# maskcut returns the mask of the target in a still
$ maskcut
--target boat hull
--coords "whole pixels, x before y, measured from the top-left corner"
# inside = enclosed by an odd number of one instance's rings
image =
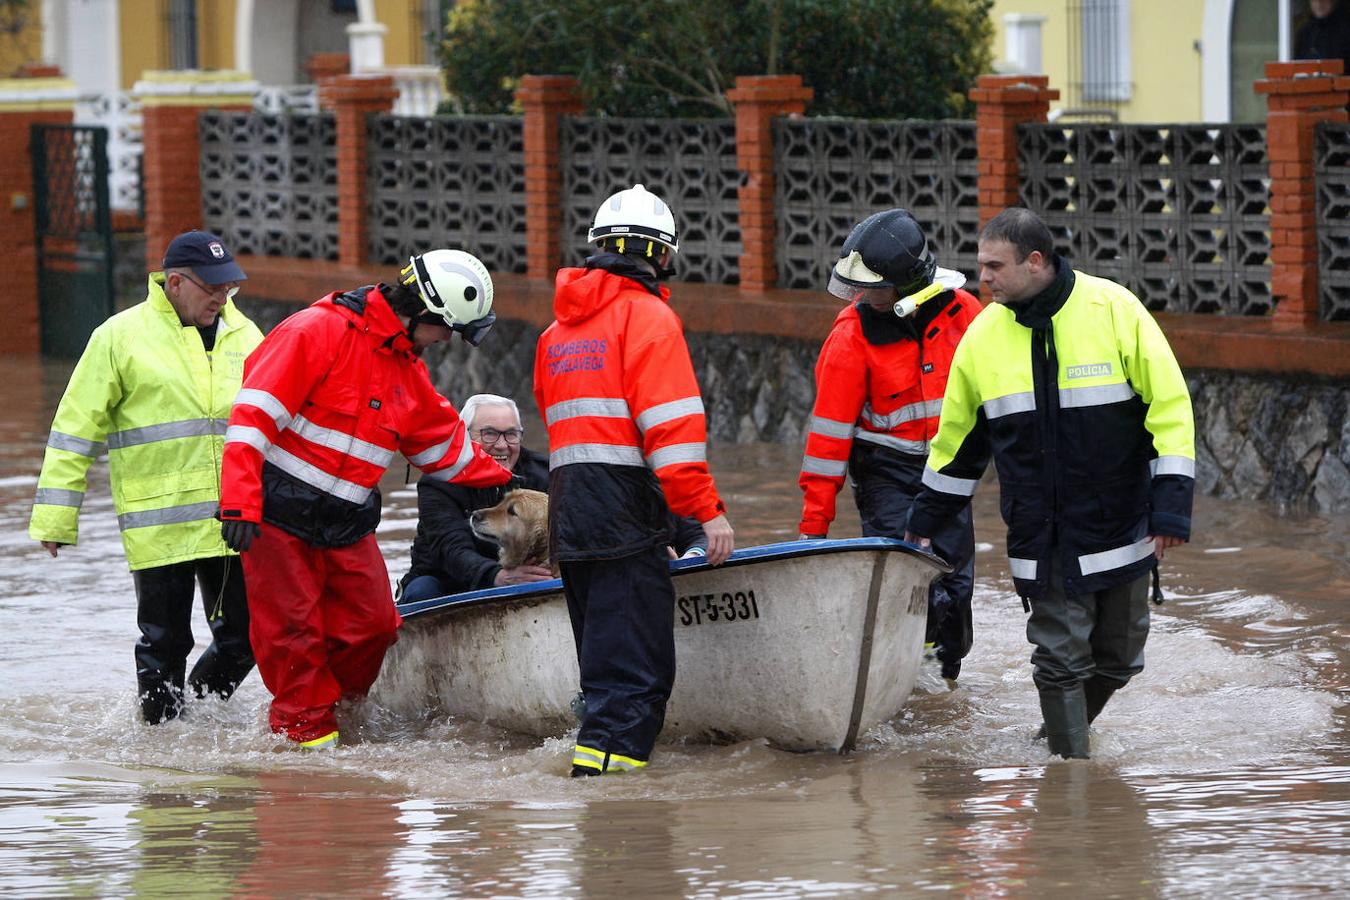
[[[721,568],[687,560],[674,564],[677,675],[662,734],[662,738],[722,741],[759,738],[792,750],[848,750],[867,729],[896,715],[912,689],[922,658],[929,583],[947,569],[939,559],[898,541],[866,537],[849,541],[793,542],[741,551]],[[537,587],[496,589],[416,604],[404,609],[405,623],[374,690],[380,704],[408,714],[449,714],[535,735],[560,735],[576,724],[568,706],[580,682],[570,624],[560,582],[549,582]]]

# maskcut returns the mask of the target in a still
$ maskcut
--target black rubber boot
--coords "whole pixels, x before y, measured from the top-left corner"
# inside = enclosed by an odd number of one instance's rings
[[[1050,751],[1064,758],[1089,758],[1088,722],[1084,690],[1081,684],[1067,690],[1042,689],[1038,692]]]
[[[1119,684],[1094,675],[1084,683],[1085,705],[1089,724],[1093,722],[1098,716],[1115,691],[1119,688]]]

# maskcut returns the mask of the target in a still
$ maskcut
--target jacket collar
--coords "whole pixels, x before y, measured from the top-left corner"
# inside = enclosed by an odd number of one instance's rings
[[[1072,291],[1076,280],[1074,272],[1062,255],[1056,254],[1054,258],[1056,269],[1055,277],[1043,291],[1024,300],[1005,304],[1014,315],[1017,322],[1025,327],[1036,329],[1049,327],[1052,318],[1064,305]]]
[[[334,292],[317,301],[313,306],[332,310],[345,317],[354,324],[360,322],[370,340],[379,349],[391,352],[412,353],[413,345],[407,331],[407,325],[392,309],[381,291],[382,285],[369,285],[342,293]]]
[[[164,286],[165,277],[163,272],[153,272],[148,276],[147,293],[147,303],[156,314],[162,316],[179,328],[198,327],[183,324],[176,310],[167,296]],[[233,321],[237,314],[237,309],[232,300],[227,300],[218,315],[216,330],[217,341],[221,335],[238,326]]]

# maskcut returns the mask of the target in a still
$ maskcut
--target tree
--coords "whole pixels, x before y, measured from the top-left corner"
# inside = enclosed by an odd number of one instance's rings
[[[443,58],[449,88],[464,113],[499,113],[511,110],[513,90],[524,74],[569,74],[578,78],[589,111],[620,116],[729,116],[731,109],[725,95],[737,75],[797,73],[815,90],[814,114],[870,118],[948,118],[966,112],[965,95],[977,75],[988,70],[991,58],[990,0],[747,0],[726,5],[725,0],[656,0],[630,5],[604,0],[460,0],[448,18]]]

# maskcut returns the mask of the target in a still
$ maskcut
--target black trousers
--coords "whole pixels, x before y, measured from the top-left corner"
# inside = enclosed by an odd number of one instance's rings
[[[183,708],[186,661],[195,643],[191,625],[194,582],[199,585],[213,641],[196,662],[187,681],[199,698],[209,692],[228,699],[255,664],[249,638],[249,620],[242,565],[236,556],[200,559],[132,572],[137,597],[140,637],[134,652],[143,719],[153,725],[178,716]]]
[[[930,587],[926,642],[936,644],[936,654],[941,662],[943,677],[954,678],[959,674],[962,659],[969,653],[973,642],[973,620],[972,615],[974,538],[970,507],[968,503],[962,510],[931,538],[933,552],[954,566],[953,571],[935,580]],[[889,477],[887,472],[868,471],[856,474],[855,495],[864,536],[903,538],[910,510],[918,492],[917,488]]]
[[[666,547],[658,546],[621,559],[562,562],[560,568],[576,643],[585,708],[576,743],[581,746],[646,762],[664,723],[666,706],[675,680],[674,593]]]

